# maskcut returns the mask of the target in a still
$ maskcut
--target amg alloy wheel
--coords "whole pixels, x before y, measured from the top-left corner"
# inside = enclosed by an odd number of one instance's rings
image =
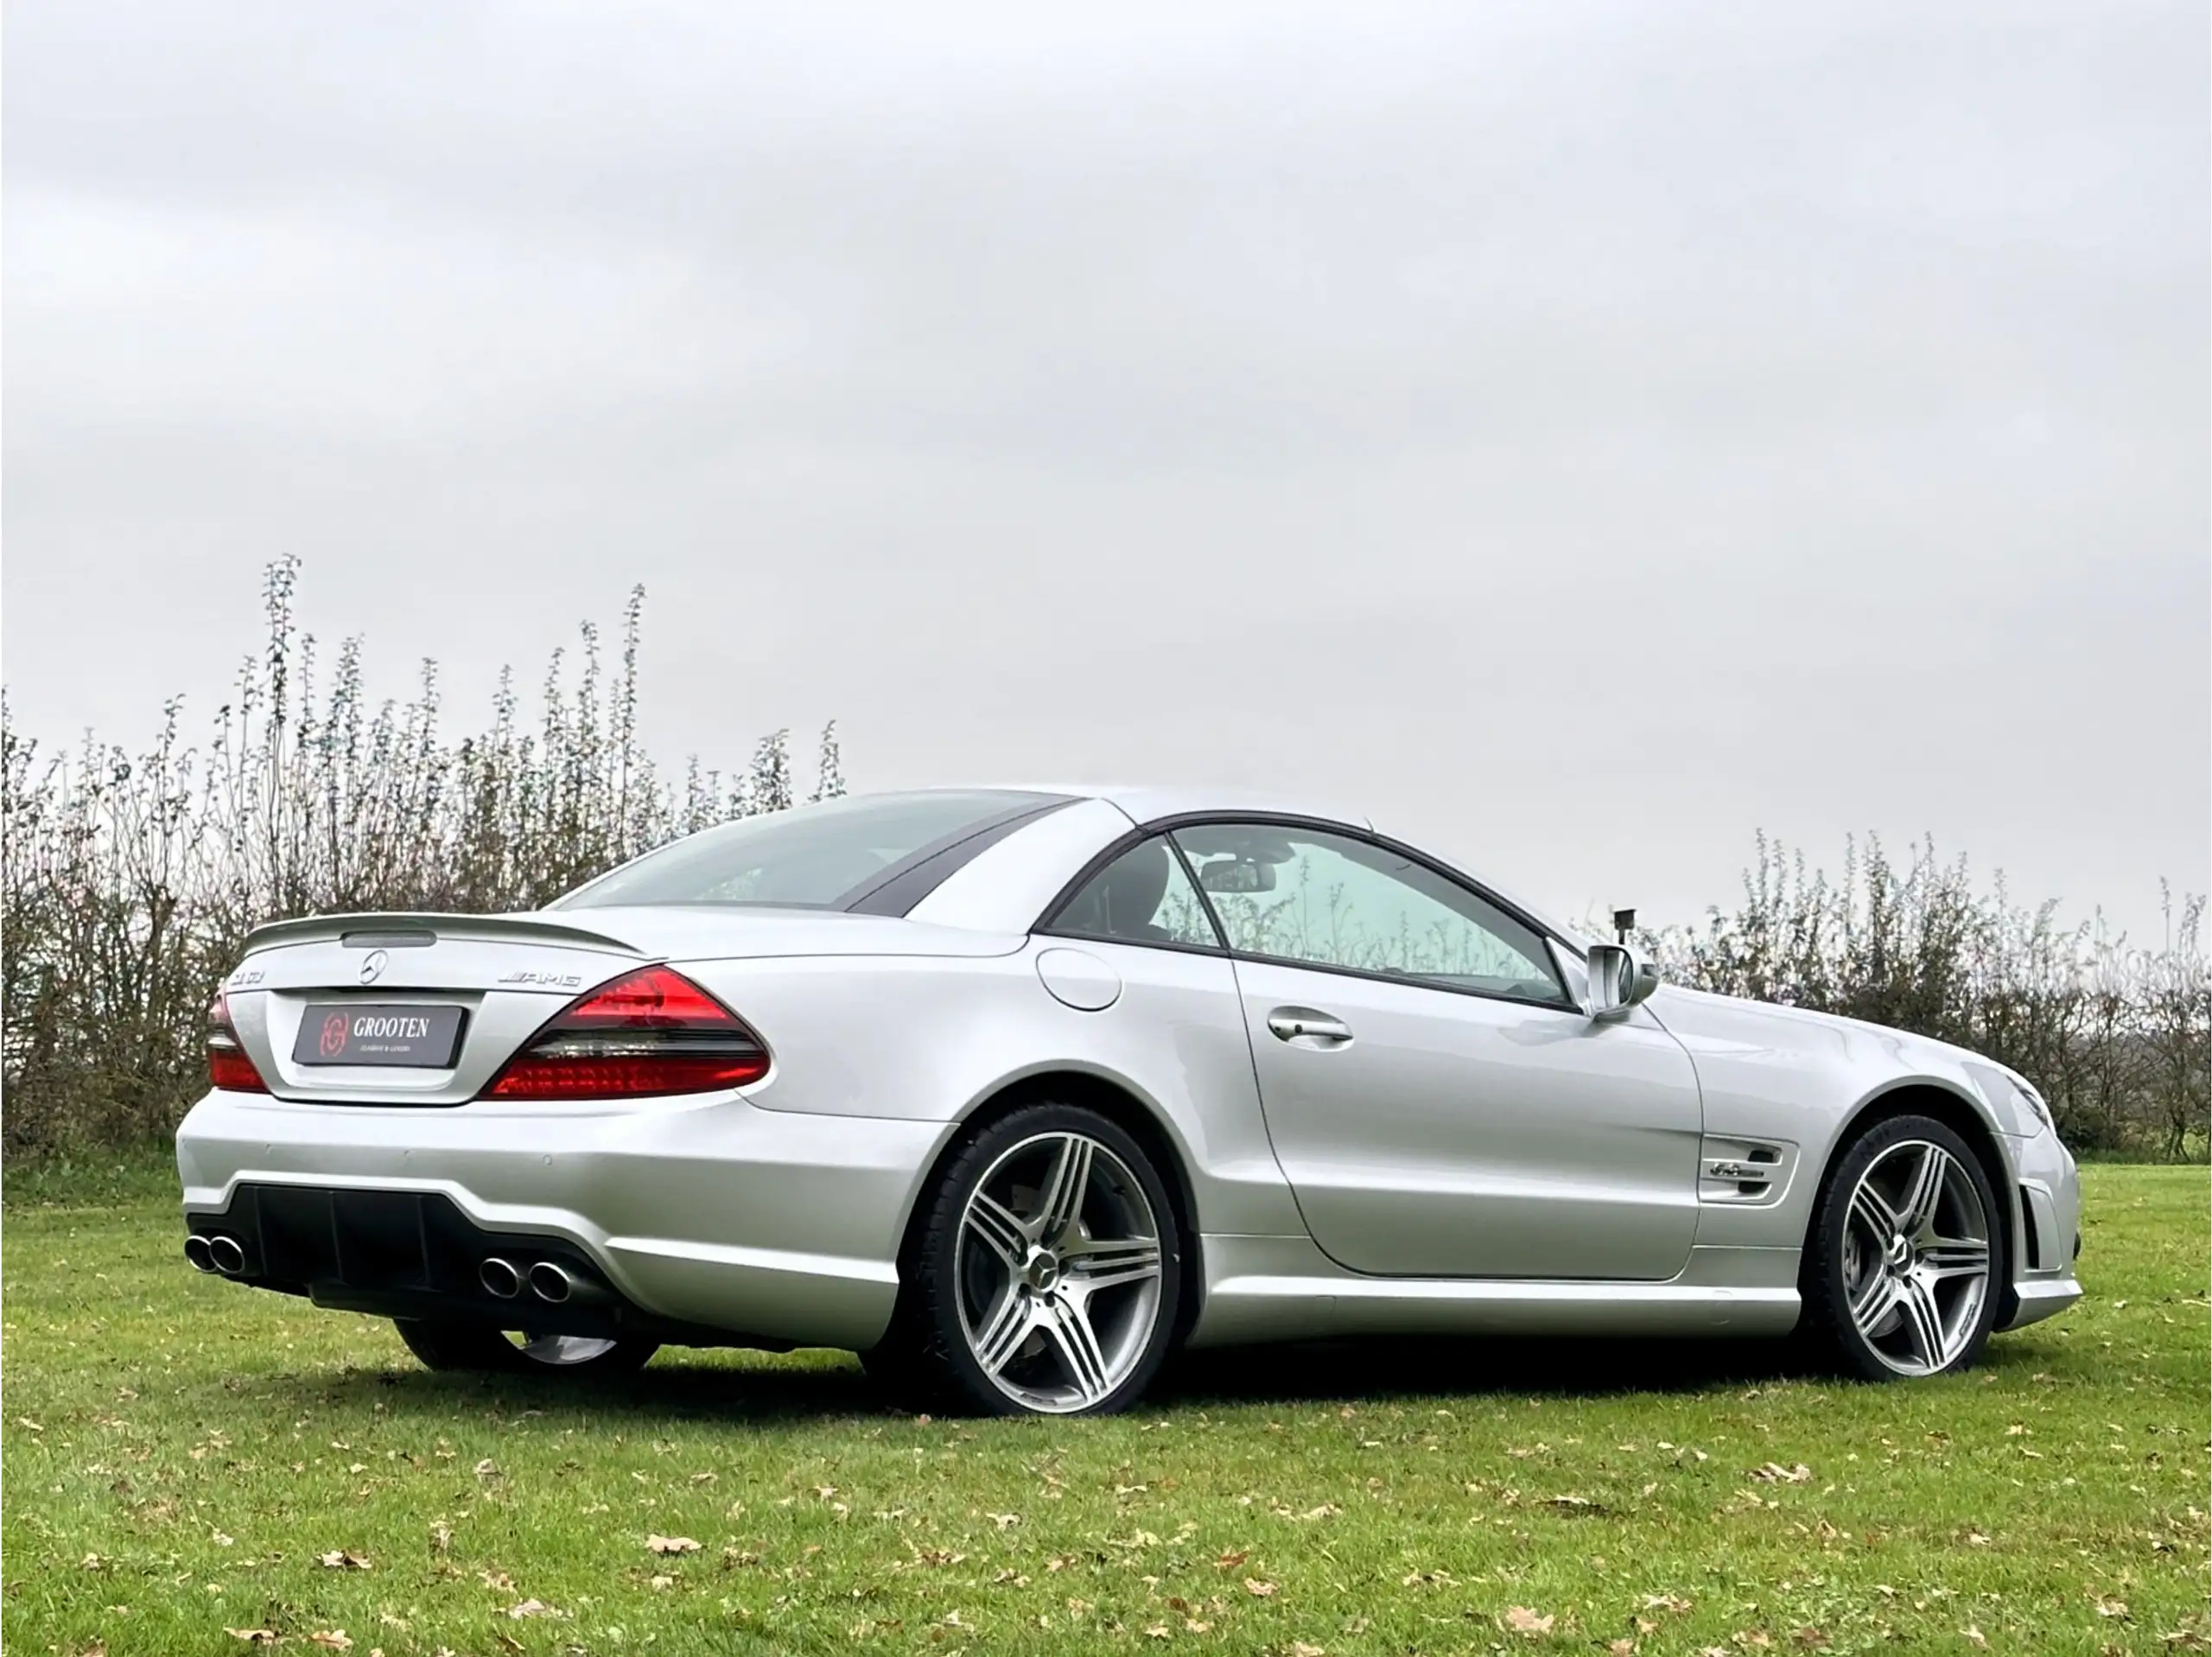
[[[1829,1338],[1850,1366],[1870,1378],[1928,1376],[1965,1367],[1979,1355],[1994,1320],[1994,1271],[2002,1254],[1999,1213],[1980,1163],[1953,1130],[1930,1119],[1908,1116],[1883,1122],[1847,1151],[1825,1197],[1812,1257],[1808,1262],[1808,1310],[1821,1316]]]
[[[1130,1136],[1104,1118],[1065,1106],[1025,1109],[989,1128],[957,1159],[936,1193],[913,1254],[915,1275],[899,1330],[867,1361],[871,1372],[895,1381],[918,1382],[965,1406],[998,1413],[1076,1414],[1124,1408],[1152,1378],[1174,1332],[1181,1260],[1174,1216],[1158,1175]]]

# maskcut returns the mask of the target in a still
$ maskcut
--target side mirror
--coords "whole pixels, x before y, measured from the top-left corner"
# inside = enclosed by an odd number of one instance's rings
[[[1589,988],[1587,1011],[1592,1019],[1618,1019],[1651,995],[1662,981],[1659,973],[1641,951],[1630,945],[1602,943],[1591,945],[1587,957]]]

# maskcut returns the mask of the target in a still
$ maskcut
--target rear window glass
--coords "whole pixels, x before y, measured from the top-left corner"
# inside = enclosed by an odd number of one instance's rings
[[[578,890],[553,905],[559,909],[665,905],[732,905],[847,908],[904,870],[1002,824],[1061,803],[1061,797],[1012,790],[938,790],[846,797],[721,825],[651,853]]]

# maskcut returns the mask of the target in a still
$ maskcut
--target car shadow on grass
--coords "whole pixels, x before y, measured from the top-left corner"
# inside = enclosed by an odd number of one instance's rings
[[[1137,1407],[1144,1412],[1302,1403],[1368,1403],[1418,1398],[1587,1398],[1678,1394],[1789,1382],[1838,1383],[1840,1374],[1797,1339],[1372,1336],[1182,1352],[1167,1364]],[[323,1374],[280,1373],[252,1388],[290,1402],[373,1406],[392,1415],[449,1416],[454,1409],[571,1410],[661,1420],[766,1424],[910,1417],[912,1413],[871,1381],[850,1355],[818,1349],[786,1355],[668,1348],[641,1372],[604,1377],[529,1371],[494,1374],[424,1371],[410,1359]],[[2014,1336],[1993,1339],[1971,1374],[1983,1382],[2024,1383],[2053,1360],[2042,1343]],[[234,1376],[230,1388],[253,1387]]]
[[[1303,1403],[1366,1403],[1411,1398],[1549,1398],[1680,1394],[1796,1381],[1833,1381],[1836,1377],[1788,1341],[1464,1337],[1389,1337],[1205,1350],[1181,1355],[1166,1368],[1139,1407],[1146,1412]],[[401,1360],[390,1366],[272,1376],[264,1387],[287,1401],[379,1407],[391,1416],[449,1417],[455,1409],[572,1411],[658,1420],[765,1425],[910,1416],[845,1355],[817,1350],[783,1357],[669,1349],[642,1373],[606,1379],[560,1374],[429,1373]],[[1982,1374],[2014,1368],[2001,1341],[1983,1357]]]
[[[1778,1341],[1407,1336],[1199,1351],[1185,1355],[1154,1392],[1159,1401],[1215,1406],[1243,1402],[1359,1402],[1418,1397],[1553,1397],[1688,1393],[1789,1379],[1827,1378],[1793,1343]]]

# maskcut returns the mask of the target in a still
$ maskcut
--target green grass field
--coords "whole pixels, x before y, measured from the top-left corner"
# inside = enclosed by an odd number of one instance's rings
[[[950,1422],[886,1412],[846,1356],[664,1354],[633,1383],[597,1393],[545,1381],[438,1377],[417,1368],[386,1325],[197,1276],[182,1262],[173,1204],[124,1186],[70,1206],[18,1181],[4,1222],[4,1640],[10,1653],[226,1653],[274,1637],[299,1653],[877,1652],[1391,1653],[2147,1652],[2207,1648],[2208,1178],[2203,1170],[2088,1168],[2086,1301],[2063,1318],[1996,1341],[1978,1372],[1927,1386],[1856,1387],[1790,1373],[1777,1349],[1706,1345],[1386,1344],[1281,1350],[1187,1362],[1141,1413],[1103,1422]]]

